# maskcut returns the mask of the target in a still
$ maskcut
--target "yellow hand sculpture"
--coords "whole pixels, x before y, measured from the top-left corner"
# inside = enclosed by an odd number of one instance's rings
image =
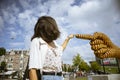
[[[91,49],[93,50],[95,55],[100,58],[112,58],[112,57],[116,58],[120,58],[120,48],[114,44],[113,43],[108,36],[103,33],[97,32],[96,31],[93,35],[87,34],[78,34],[74,35],[77,37],[75,38],[87,39],[85,40],[90,40]]]

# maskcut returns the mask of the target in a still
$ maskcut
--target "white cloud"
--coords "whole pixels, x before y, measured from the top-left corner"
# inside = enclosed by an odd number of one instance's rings
[[[74,29],[78,29],[82,32],[86,32],[86,30],[87,29],[88,29],[87,31],[90,32],[92,32],[98,30],[102,27],[113,27],[110,25],[114,23],[110,23],[113,22],[113,19],[116,15],[114,10],[114,6],[112,9],[112,3],[111,5],[110,0],[92,0],[87,2],[79,6],[75,6],[71,7],[68,11],[68,18],[70,25],[71,23],[72,28],[75,27],[77,27]]]
[[[73,0],[68,0],[70,1],[62,0],[56,1],[58,0],[54,0],[52,1],[48,1],[46,5],[46,7],[49,3],[51,5],[48,6],[49,8],[49,15],[51,15],[57,17],[58,16],[62,16],[62,17],[68,14],[67,13],[68,9],[72,6],[70,5],[75,1]],[[51,7],[49,7],[49,6],[50,6]]]
[[[31,33],[27,33],[24,39],[25,46],[26,47],[24,48],[29,50],[30,48],[30,46],[31,38],[33,34]]]
[[[20,10],[19,9],[18,7],[17,9],[17,5],[16,7],[14,3],[12,6],[11,4],[11,6],[1,10],[2,16],[3,14],[2,18],[4,21],[5,22],[10,25],[14,25],[18,22],[15,21],[17,21],[17,17]]]
[[[26,0],[28,1],[24,0],[24,1],[20,0],[19,1],[21,5],[24,10],[26,9],[30,9],[28,8],[32,7],[29,2],[31,0]]]
[[[9,14],[7,13],[10,13],[5,10],[2,11],[3,15],[3,20],[6,21],[10,19]]]
[[[13,43],[9,43],[9,47],[10,46],[13,48],[17,49],[18,48],[19,50],[19,47],[24,45],[24,43],[22,42],[11,42]],[[15,47],[18,46],[17,48]]]
[[[4,22],[1,16],[0,17],[0,34],[1,32],[4,27]]]
[[[12,31],[10,33],[10,38],[16,38],[17,34],[16,32]]]
[[[12,27],[8,28],[9,33],[8,31],[9,36],[8,37],[12,38],[10,39],[15,39],[21,36],[25,36],[21,34],[23,34],[21,30],[17,30],[16,32],[16,29]]]

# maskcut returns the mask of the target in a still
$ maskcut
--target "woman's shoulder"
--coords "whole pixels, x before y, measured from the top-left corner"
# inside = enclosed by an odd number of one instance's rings
[[[37,41],[37,38],[34,38],[32,41],[32,42]]]
[[[39,42],[42,43],[46,43],[41,37],[36,37],[38,38],[35,38],[31,41],[33,42],[37,42],[35,43]]]
[[[30,42],[33,44],[37,44],[38,43],[38,39],[36,38],[35,38]]]

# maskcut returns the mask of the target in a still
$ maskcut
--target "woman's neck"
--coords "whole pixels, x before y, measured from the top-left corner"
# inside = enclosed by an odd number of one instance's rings
[[[48,46],[54,48],[56,48],[56,46],[54,42],[50,42],[49,44],[48,42]]]

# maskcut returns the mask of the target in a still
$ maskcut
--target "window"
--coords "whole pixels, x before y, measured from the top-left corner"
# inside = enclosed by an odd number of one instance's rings
[[[13,66],[13,64],[9,63],[8,66],[8,68],[12,68]]]

